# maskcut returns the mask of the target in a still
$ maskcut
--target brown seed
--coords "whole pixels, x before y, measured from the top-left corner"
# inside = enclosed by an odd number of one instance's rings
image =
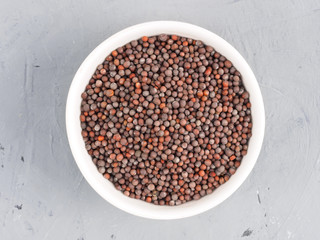
[[[116,158],[118,160],[116,161],[121,161],[123,159],[123,155],[122,154],[118,154]]]
[[[102,83],[103,84],[101,80],[97,80],[96,83],[96,87],[100,87],[98,88],[102,87]]]
[[[155,187],[154,184],[149,184],[148,187],[149,190],[152,191],[156,188]]]
[[[113,138],[114,140],[119,141],[121,140],[121,138],[120,134],[115,134]]]
[[[108,89],[107,91],[106,89],[106,96],[108,97],[112,97],[114,95],[114,91],[112,89]]]
[[[189,124],[187,125],[186,126],[186,130],[190,132],[192,130],[192,126]]]
[[[123,145],[127,145],[127,139],[123,138],[120,140],[121,145],[122,144]]]
[[[180,121],[180,125],[183,126],[185,126],[187,122],[185,119],[181,119]]]
[[[230,68],[231,68],[232,64],[229,60],[228,60],[224,62],[225,67]]]

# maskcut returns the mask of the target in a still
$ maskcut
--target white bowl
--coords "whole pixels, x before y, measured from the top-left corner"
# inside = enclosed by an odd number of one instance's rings
[[[71,84],[67,100],[66,111],[66,125],[68,138],[71,149],[76,162],[82,173],[85,178],[95,191],[111,204],[129,213],[146,218],[159,219],[177,219],[192,216],[208,210],[216,206],[228,198],[245,180],[254,167],[262,145],[265,125],[265,116],[262,96],[256,79],[248,64],[235,48],[223,39],[215,34],[207,30],[197,26],[185,23],[172,21],[156,21],[136,25],[125,29],[115,34],[103,42],[91,52],[81,65],[76,74]],[[104,178],[97,170],[85,148],[85,144],[82,137],[79,117],[80,115],[81,95],[89,81],[97,66],[102,63],[107,55],[113,50],[145,35],[149,36],[161,34],[161,33],[172,34],[183,36],[202,41],[206,44],[213,47],[233,63],[242,76],[245,87],[250,94],[250,99],[252,106],[252,119],[253,123],[252,136],[249,143],[247,155],[243,159],[241,165],[230,179],[211,194],[204,197],[198,200],[188,202],[178,206],[160,206],[127,197],[121,192],[115,189],[112,183]]]

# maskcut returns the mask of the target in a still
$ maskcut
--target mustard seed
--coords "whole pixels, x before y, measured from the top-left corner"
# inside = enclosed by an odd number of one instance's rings
[[[144,36],[112,51],[97,68],[81,96],[82,100],[80,117],[81,133],[85,143],[85,147],[97,167],[97,171],[114,184],[115,188],[122,192],[126,196],[159,205],[179,205],[192,200],[197,200],[213,191],[230,179],[240,165],[243,157],[247,154],[252,127],[250,95],[244,87],[241,74],[230,61],[212,47],[206,45],[200,41],[174,35],[161,34],[157,36]]]

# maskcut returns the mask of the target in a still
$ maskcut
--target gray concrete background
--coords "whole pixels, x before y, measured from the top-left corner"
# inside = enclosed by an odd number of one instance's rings
[[[320,219],[320,126],[320,4],[319,0],[276,0],[262,1],[246,0],[206,1],[170,0],[154,1],[140,0],[136,1],[68,0],[62,1],[40,0],[1,0],[0,15],[0,216],[0,240],[41,239],[77,240],[138,239],[284,239],[320,239],[319,223]],[[68,88],[79,65],[93,48],[109,36],[128,26],[150,20],[178,20],[193,23],[213,31],[234,45],[250,64],[260,84],[266,107],[266,133],[263,148],[254,170],[240,189],[221,205],[203,214],[182,220],[158,221],[135,217],[113,207],[96,194],[82,177],[71,155],[66,136],[64,114]]]

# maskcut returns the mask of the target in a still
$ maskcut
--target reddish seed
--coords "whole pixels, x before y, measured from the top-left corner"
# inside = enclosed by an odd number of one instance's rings
[[[141,84],[138,82],[135,84],[136,88],[140,89],[141,88]]]
[[[197,95],[200,99],[203,95],[203,92],[202,91],[198,91],[197,94]]]
[[[123,159],[123,155],[122,154],[118,154],[116,158],[117,160],[118,161],[124,160]]]
[[[232,64],[229,60],[228,60],[224,62],[225,67],[230,68],[231,68]]]
[[[185,119],[181,119],[180,121],[180,125],[183,126],[185,126],[187,122]]]
[[[112,56],[116,57],[118,54],[118,52],[116,51],[112,51]]]
[[[171,36],[172,40],[176,41],[178,38],[176,35],[173,35]]]
[[[115,134],[113,137],[114,140],[119,141],[121,140],[121,138],[120,134]]]
[[[108,97],[112,97],[114,95],[114,91],[110,89],[106,90],[106,96]]]
[[[186,130],[190,132],[192,130],[192,126],[189,124],[187,125],[186,126]]]
[[[106,72],[106,69],[101,69],[100,72],[102,75],[106,74],[107,70]]]
[[[119,81],[120,84],[123,85],[125,81],[125,79],[124,78],[120,78]]]
[[[85,116],[83,115],[80,116],[80,121],[83,122],[85,122]]]
[[[104,136],[98,136],[98,141],[103,141],[104,140]]]
[[[212,70],[211,66],[210,68],[209,66],[204,73],[207,77],[208,76],[211,74]]]
[[[115,65],[118,66],[120,62],[119,59],[115,59],[114,62]]]
[[[165,103],[161,103],[159,106],[160,110],[161,109],[165,108],[166,104]]]
[[[106,173],[105,172],[104,177],[109,180],[111,176],[109,175],[111,174]]]
[[[116,110],[115,109],[111,109],[110,112],[111,115],[115,115],[116,114]]]
[[[227,87],[226,88],[228,87],[228,82],[227,81],[223,81],[222,83],[223,87]]]
[[[147,36],[143,36],[142,39],[142,41],[147,42],[149,38]]]
[[[208,99],[208,97],[206,96],[202,96],[201,99],[201,101],[206,102]]]
[[[154,109],[155,108],[155,104],[154,103],[150,103],[149,105],[149,109]]]

